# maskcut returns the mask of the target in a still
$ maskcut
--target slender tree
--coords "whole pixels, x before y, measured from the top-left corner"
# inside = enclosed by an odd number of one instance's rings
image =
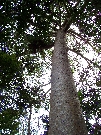
[[[32,105],[30,108],[28,121],[28,130],[27,135],[30,135],[31,133],[31,128],[30,130],[31,126],[31,119],[32,109]]]

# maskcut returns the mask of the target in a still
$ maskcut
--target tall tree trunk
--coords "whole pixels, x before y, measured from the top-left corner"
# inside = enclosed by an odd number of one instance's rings
[[[65,38],[66,34],[63,30],[59,30],[57,33],[57,35],[55,43],[53,56],[52,65],[52,69],[51,84],[51,88],[50,107],[50,122],[49,135],[87,135],[87,131],[83,116],[80,108],[80,104],[78,99],[76,89],[73,78],[67,54],[66,47]]]

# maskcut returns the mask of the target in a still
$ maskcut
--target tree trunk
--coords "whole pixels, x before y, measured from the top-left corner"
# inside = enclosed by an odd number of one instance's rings
[[[31,135],[31,129],[30,131],[31,125],[30,126],[31,121],[32,109],[32,104],[29,109],[29,113],[28,124],[28,131],[27,135]]]
[[[52,65],[52,69],[51,84],[51,88],[50,107],[50,122],[49,135],[87,135],[87,131],[83,116],[80,108],[80,104],[78,99],[76,89],[73,78],[67,54],[65,39],[66,34],[63,30],[59,30],[57,33],[57,35],[55,43],[53,56]]]

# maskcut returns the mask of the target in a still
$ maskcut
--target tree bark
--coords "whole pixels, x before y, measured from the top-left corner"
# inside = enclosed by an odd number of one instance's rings
[[[83,116],[80,108],[80,105],[77,94],[76,89],[73,78],[71,70],[70,65],[68,58],[65,40],[66,36],[66,34],[62,29],[57,32],[57,36],[55,42],[53,57],[52,62],[52,70],[51,83],[51,87],[50,106],[50,122],[49,127],[50,125],[49,131],[49,135],[87,135],[87,131]]]

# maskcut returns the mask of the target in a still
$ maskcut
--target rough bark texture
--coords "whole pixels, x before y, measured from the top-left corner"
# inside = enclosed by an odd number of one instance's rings
[[[65,35],[67,34],[61,30],[59,30],[57,34],[57,35],[55,43],[53,56],[52,65],[52,71],[51,84],[51,88],[50,107],[50,124],[49,135],[87,135],[86,125],[85,124],[81,111],[79,101],[77,95],[76,89],[73,78],[72,73],[70,67],[69,61],[67,55],[65,40]]]

